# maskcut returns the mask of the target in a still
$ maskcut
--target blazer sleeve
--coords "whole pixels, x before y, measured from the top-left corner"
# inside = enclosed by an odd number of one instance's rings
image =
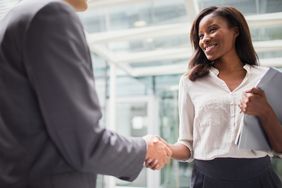
[[[146,142],[141,138],[127,138],[99,126],[99,121],[101,117],[101,113],[95,86],[92,64],[89,50],[80,20],[71,7],[62,2],[53,2],[43,7],[34,17],[26,31],[24,39],[24,62],[30,82],[35,92],[46,127],[46,129],[51,139],[67,162],[78,171],[83,172],[92,172],[115,176],[122,179],[130,181],[134,180],[142,169],[146,151]]]

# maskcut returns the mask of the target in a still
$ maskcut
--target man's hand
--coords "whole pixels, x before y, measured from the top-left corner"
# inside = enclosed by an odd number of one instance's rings
[[[146,135],[148,136],[142,137],[146,140],[147,144],[147,152],[145,162],[145,166],[150,168],[154,170],[159,170],[165,166],[170,160],[172,153],[171,149],[170,149],[168,144],[162,139],[159,137],[150,135]]]

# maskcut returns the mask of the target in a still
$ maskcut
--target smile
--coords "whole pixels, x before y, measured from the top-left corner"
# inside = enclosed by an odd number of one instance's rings
[[[209,52],[217,46],[217,44],[215,43],[211,44],[210,44],[204,47],[205,52],[209,53],[207,52]]]

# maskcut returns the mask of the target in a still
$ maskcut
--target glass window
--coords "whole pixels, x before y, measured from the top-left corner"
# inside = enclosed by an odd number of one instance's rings
[[[223,0],[198,0],[199,8],[202,9],[211,6],[233,6],[239,9],[244,15],[248,15],[266,13],[281,12],[282,8],[282,4],[280,0]]]

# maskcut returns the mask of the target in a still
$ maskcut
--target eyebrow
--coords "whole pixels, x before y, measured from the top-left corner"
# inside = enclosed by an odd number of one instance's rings
[[[214,23],[213,22],[210,26],[209,24],[207,28],[210,29],[210,28],[215,26],[218,27],[219,27],[219,25]],[[200,34],[200,32],[201,34],[200,29],[198,33]]]
[[[218,24],[212,23],[214,24],[209,25],[208,28],[216,26],[218,27]]]

